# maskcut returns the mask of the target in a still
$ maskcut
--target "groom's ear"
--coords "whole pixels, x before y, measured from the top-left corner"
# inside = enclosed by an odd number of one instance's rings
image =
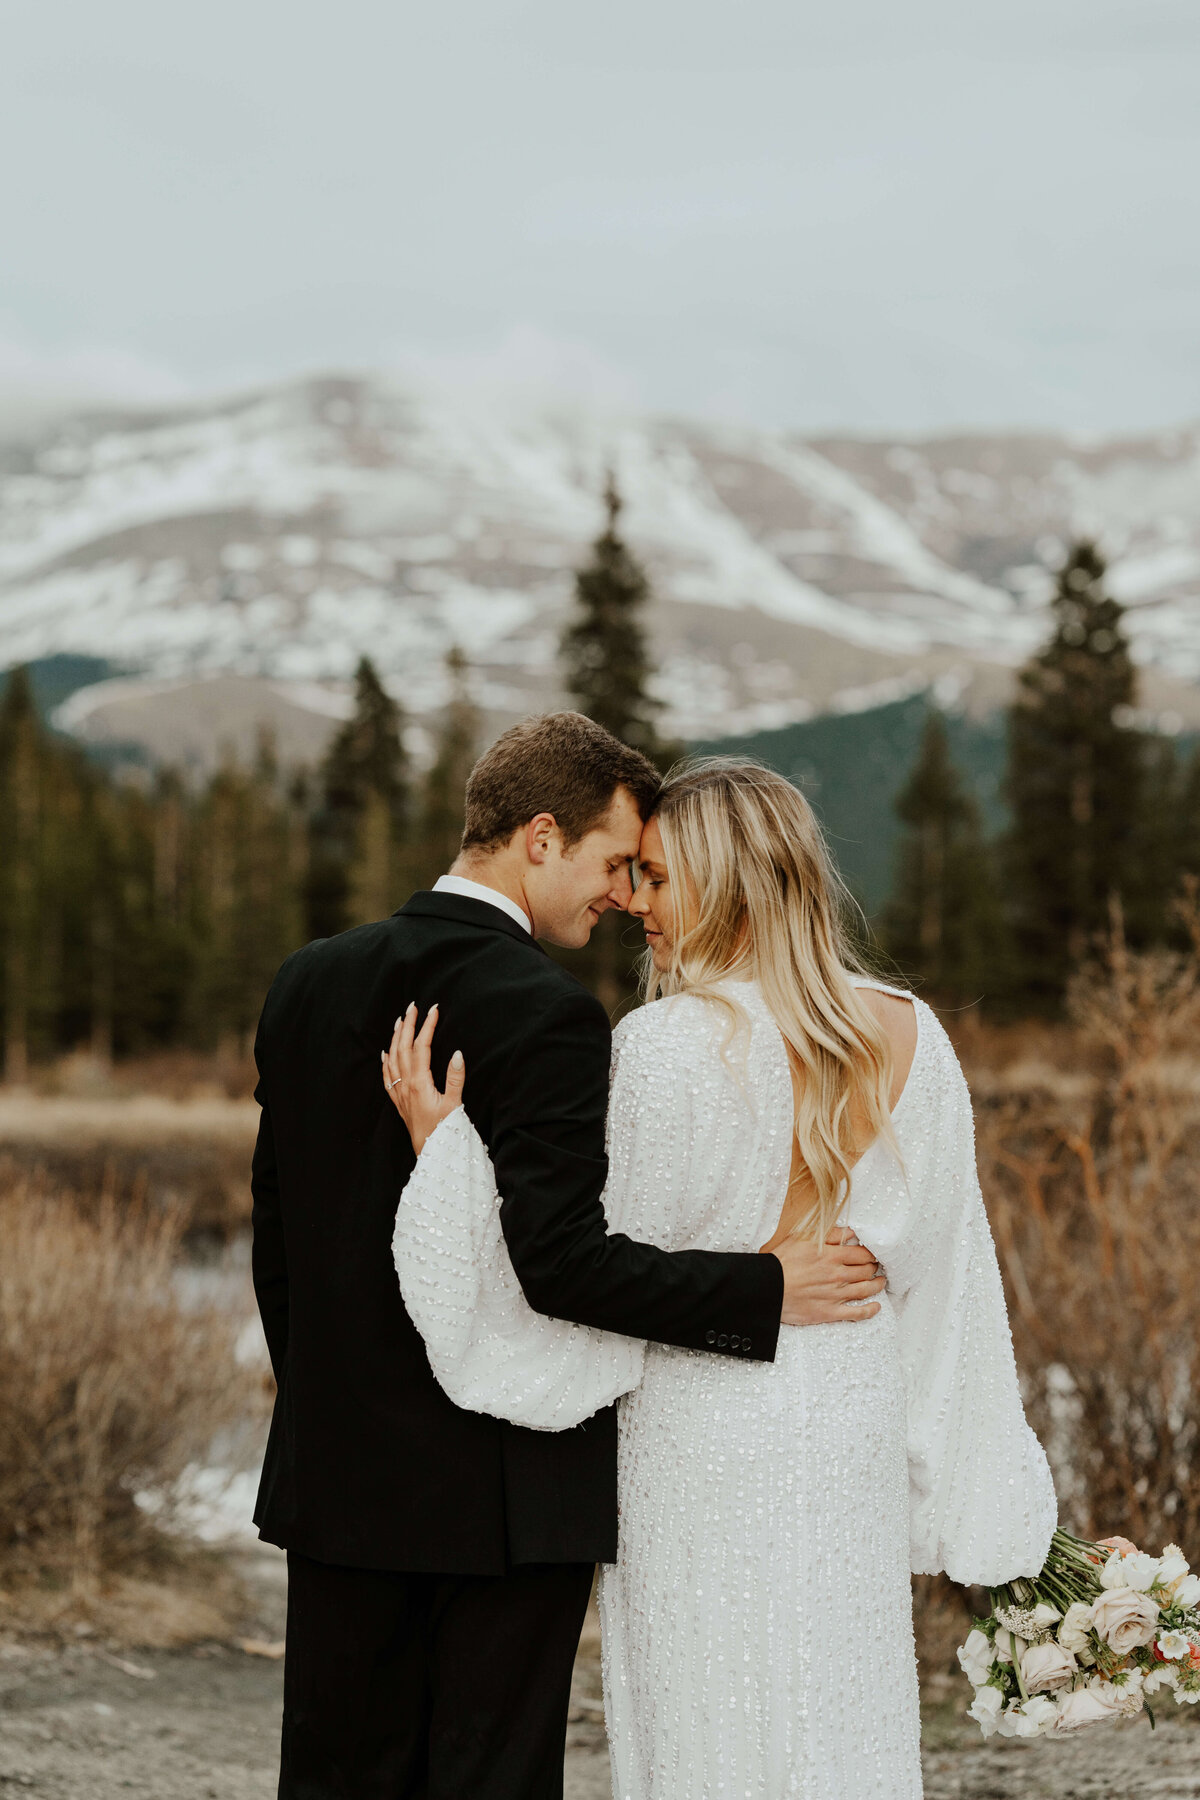
[[[557,823],[553,815],[549,813],[540,813],[531,820],[525,829],[525,847],[527,856],[530,862],[540,865],[547,861],[552,841],[559,835]]]

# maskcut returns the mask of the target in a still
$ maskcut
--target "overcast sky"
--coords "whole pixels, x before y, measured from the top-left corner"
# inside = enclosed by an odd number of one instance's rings
[[[322,368],[395,365],[469,384],[514,382],[632,405],[804,428],[927,430],[959,425],[1132,429],[1200,416],[1200,0],[607,0],[601,7],[564,0],[203,0],[6,0],[0,73],[0,395],[115,391],[150,396]]]

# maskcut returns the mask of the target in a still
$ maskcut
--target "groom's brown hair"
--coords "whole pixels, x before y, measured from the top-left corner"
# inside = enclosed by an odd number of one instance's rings
[[[644,820],[650,815],[663,779],[648,758],[581,713],[565,711],[528,719],[504,732],[474,765],[466,786],[465,823],[461,851],[496,851],[540,812],[552,814],[569,848],[603,821],[620,786],[628,790]]]

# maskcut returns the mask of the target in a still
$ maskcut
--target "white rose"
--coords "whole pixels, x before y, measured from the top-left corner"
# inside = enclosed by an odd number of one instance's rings
[[[984,1738],[992,1736],[998,1728],[998,1723],[1003,1705],[1003,1696],[995,1687],[982,1687],[976,1693],[967,1715],[979,1723]]]
[[[1033,1618],[1035,1626],[1039,1631],[1045,1631],[1062,1619],[1063,1615],[1057,1610],[1046,1603],[1040,1603],[1033,1609]]]
[[[1200,1605],[1200,1576],[1189,1574],[1183,1578],[1175,1591],[1173,1599],[1175,1605],[1190,1609]]]
[[[1018,1659],[1025,1646],[1025,1641],[1005,1628],[1000,1628],[995,1635],[995,1656],[998,1661],[1011,1663]]]
[[[1038,1718],[1028,1712],[1028,1702],[1021,1706],[1012,1706],[1005,1716],[1011,1721],[1011,1730],[1007,1734],[1023,1740],[1038,1736],[1041,1728]],[[1003,1733],[1004,1727],[1002,1719],[1001,1728]]]
[[[1180,1549],[1174,1545],[1169,1545],[1164,1548],[1160,1561],[1160,1579],[1165,1586],[1172,1589],[1188,1575],[1190,1566]]]
[[[1113,1550],[1098,1577],[1102,1588],[1112,1588],[1129,1586],[1123,1568],[1125,1558],[1122,1552]]]
[[[1159,1575],[1160,1565],[1158,1560],[1142,1552],[1123,1553],[1115,1551],[1100,1574],[1101,1586],[1106,1589],[1116,1590],[1127,1587],[1142,1592],[1147,1592]]]
[[[1173,1661],[1187,1657],[1191,1648],[1190,1640],[1180,1631],[1167,1631],[1159,1636],[1156,1647],[1161,1656],[1165,1659]]]
[[[995,1659],[994,1653],[986,1635],[977,1629],[973,1629],[965,1643],[956,1653],[961,1667],[974,1687],[979,1688],[986,1684],[992,1664]]]
[[[1091,1605],[1083,1602],[1076,1602],[1069,1607],[1063,1619],[1057,1635],[1059,1643],[1064,1650],[1077,1655],[1088,1647],[1088,1637],[1092,1624],[1093,1610]]]
[[[1144,1593],[1127,1587],[1106,1589],[1098,1598],[1093,1607],[1093,1622],[1102,1639],[1119,1655],[1126,1655],[1135,1648],[1149,1644],[1154,1636],[1158,1623],[1159,1609],[1155,1601]]]
[[[1030,1692],[1051,1691],[1070,1685],[1078,1671],[1077,1659],[1052,1641],[1030,1645],[1021,1658],[1020,1668],[1025,1686]]]
[[[1054,1728],[1058,1717],[1058,1704],[1047,1695],[1036,1695],[1026,1702],[1023,1709],[1026,1718],[1033,1721],[1039,1734],[1044,1734]]]
[[[1115,1717],[1115,1710],[1090,1688],[1076,1690],[1063,1696],[1058,1705],[1058,1715],[1054,1728],[1057,1733],[1065,1733],[1103,1722]]]

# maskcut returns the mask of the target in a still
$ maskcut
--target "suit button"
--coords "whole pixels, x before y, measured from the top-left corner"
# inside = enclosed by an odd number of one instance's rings
[[[736,1350],[741,1347],[741,1337],[735,1334],[730,1336],[730,1347]]]
[[[729,1340],[727,1334],[720,1334],[716,1341],[718,1348],[724,1348],[728,1346]]]
[[[717,1341],[717,1335],[715,1331],[711,1330],[706,1333],[705,1341],[709,1345],[714,1345]]]
[[[741,1348],[744,1352],[748,1352],[751,1347],[751,1342],[749,1338],[743,1336]]]

